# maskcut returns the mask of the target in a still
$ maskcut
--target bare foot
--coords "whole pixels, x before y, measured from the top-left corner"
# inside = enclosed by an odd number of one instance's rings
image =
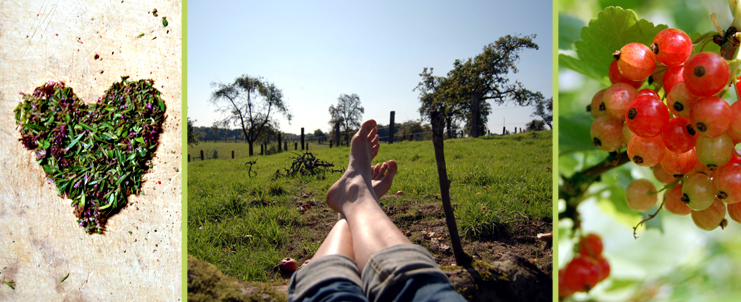
[[[372,174],[371,159],[377,154],[379,146],[379,139],[377,133],[376,122],[372,119],[364,122],[361,127],[351,140],[351,147],[348,167],[340,179],[332,185],[327,194],[327,200],[328,206],[339,213],[343,213],[344,206],[357,200],[368,200],[358,198],[359,196],[369,194],[374,200],[378,200],[372,188]]]
[[[382,163],[378,163],[371,168],[372,172],[372,186],[377,198],[379,198],[387,193],[392,185],[394,176],[397,172],[398,167],[396,162],[393,160]],[[345,219],[345,217],[342,213],[338,213],[338,220]]]
[[[377,164],[372,168],[372,186],[377,197],[380,199],[380,197],[386,194],[392,185],[393,179],[396,173],[398,168],[397,163],[393,160],[391,160],[386,162]]]

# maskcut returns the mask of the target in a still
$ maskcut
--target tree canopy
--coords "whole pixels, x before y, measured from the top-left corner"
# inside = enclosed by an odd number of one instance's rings
[[[267,128],[278,129],[278,123],[274,118],[275,113],[281,113],[290,122],[292,118],[287,104],[283,99],[282,91],[273,84],[265,81],[260,77],[251,77],[247,75],[243,75],[230,84],[218,83],[211,83],[217,89],[212,93],[211,102],[218,107],[216,111],[222,113],[222,119],[214,122],[214,126],[222,126],[226,128],[233,126],[241,128],[245,139],[249,145],[249,156],[253,155],[253,144]]]
[[[331,116],[329,124],[334,126],[334,125],[339,124],[341,128],[345,133],[345,138],[349,143],[349,133],[352,129],[360,127],[362,116],[364,109],[361,105],[360,99],[357,94],[347,95],[349,94],[342,94],[338,99],[338,103],[336,106],[332,105],[329,108],[329,112]]]
[[[432,76],[432,68],[425,68],[421,74],[422,80],[414,90],[420,90],[420,101],[422,105],[419,110],[424,119],[428,119],[430,110],[435,109],[444,114],[450,138],[451,124],[457,121],[465,121],[473,136],[482,135],[486,130],[486,123],[492,107],[491,102],[498,104],[514,103],[520,106],[529,106],[543,100],[543,95],[539,92],[534,92],[525,88],[521,82],[510,80],[511,75],[518,72],[517,65],[519,61],[521,52],[527,49],[539,49],[537,44],[532,41],[537,35],[523,36],[514,36],[508,35],[484,47],[482,53],[465,61],[456,60],[453,65],[453,69],[448,72],[446,77]]]

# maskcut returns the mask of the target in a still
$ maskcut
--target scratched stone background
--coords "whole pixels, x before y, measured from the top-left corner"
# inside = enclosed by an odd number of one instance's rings
[[[15,283],[15,289],[0,283],[0,300],[33,301],[174,301],[181,299],[181,156],[181,1],[88,0],[56,1],[4,1],[0,3],[0,281]],[[34,155],[21,145],[15,123],[13,110],[21,100],[19,92],[29,92],[49,80],[64,81],[81,99],[93,104],[112,83],[120,80],[121,76],[129,76],[133,80],[152,78],[167,105],[166,117],[159,146],[152,161],[153,167],[145,174],[141,195],[129,195],[129,206],[109,220],[106,234],[88,235],[78,226],[68,199],[61,198],[34,159]],[[162,23],[162,16],[170,23],[165,27]],[[156,7],[159,17],[153,16],[152,11]],[[67,273],[69,278],[60,283]]]

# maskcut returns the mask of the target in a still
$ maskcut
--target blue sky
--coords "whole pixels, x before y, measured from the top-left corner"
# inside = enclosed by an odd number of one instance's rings
[[[329,130],[329,106],[335,104],[341,94],[358,94],[365,111],[363,119],[373,118],[384,125],[389,123],[389,111],[396,111],[396,123],[420,119],[418,92],[413,90],[421,79],[419,75],[425,67],[433,67],[436,75],[445,76],[456,59],[464,60],[482,52],[484,46],[508,34],[537,35],[538,50],[525,50],[518,65],[520,72],[512,76],[531,90],[540,91],[547,97],[552,96],[552,1],[364,1],[221,1],[188,1],[188,115],[199,126],[211,126],[219,117],[209,99],[213,91],[212,82],[228,83],[242,75],[261,76],[281,89],[294,117],[290,124],[283,118],[279,118],[281,131],[298,134],[303,126],[308,134],[316,129]],[[496,106],[489,117],[488,127],[500,134],[505,116],[507,128],[522,127],[532,119],[532,107]]]

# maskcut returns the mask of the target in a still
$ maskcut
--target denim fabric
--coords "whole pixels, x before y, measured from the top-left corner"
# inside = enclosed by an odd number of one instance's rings
[[[367,301],[362,291],[360,278],[356,263],[353,259],[343,255],[328,255],[313,260],[293,274],[290,281],[288,289],[288,301],[294,301]]]
[[[369,301],[461,301],[466,302],[464,298],[457,293],[446,275],[440,270],[431,254],[421,246],[409,244],[401,244],[386,248],[371,256],[363,271],[363,279],[364,292]]]
[[[409,244],[402,244],[393,246],[379,251],[370,258],[364,269],[362,281],[359,276],[356,264],[352,259],[345,256],[335,255],[324,256],[312,261],[292,276],[288,289],[289,301],[302,301],[306,302],[321,301],[455,301],[467,301],[457,293],[447,277],[438,267],[430,253],[421,246]]]

